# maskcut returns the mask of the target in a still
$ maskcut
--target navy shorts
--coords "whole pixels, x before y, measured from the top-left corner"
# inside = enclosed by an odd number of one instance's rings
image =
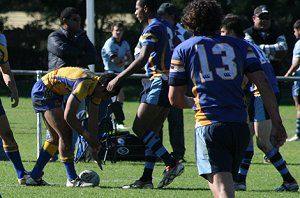
[[[31,95],[33,107],[36,113],[37,112],[44,112],[48,110],[60,107],[62,107],[63,101],[63,96],[61,95],[59,95],[53,92],[49,89],[47,87],[42,81],[43,80],[38,80],[34,85],[32,89]]]
[[[5,111],[3,106],[2,103],[1,98],[0,101],[0,116],[5,115]]]
[[[261,96],[254,96],[252,95],[249,101],[248,111],[249,119],[250,122],[260,122],[271,119],[263,103]],[[275,95],[278,103],[279,101],[279,93]]]
[[[195,149],[196,161],[199,175],[203,176],[205,179],[208,174],[219,172],[231,172],[234,178],[236,177],[241,161],[244,156],[246,148],[248,145],[250,138],[250,134],[248,124],[244,123],[215,123],[205,126],[200,126],[195,128]]]
[[[141,93],[140,98],[140,102],[143,103],[160,106],[169,107],[171,106],[168,98],[168,94],[169,88],[168,81],[164,80],[160,78],[156,78],[154,79],[150,79],[147,86],[144,85],[144,89]]]

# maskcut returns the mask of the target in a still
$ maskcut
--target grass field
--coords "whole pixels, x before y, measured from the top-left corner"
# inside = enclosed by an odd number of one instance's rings
[[[194,123],[193,112],[190,110],[185,110],[185,131],[186,155],[185,172],[169,186],[162,190],[155,189],[151,190],[140,190],[122,189],[121,186],[132,182],[140,176],[143,168],[143,162],[119,162],[115,163],[107,162],[104,166],[104,170],[101,172],[93,162],[87,163],[81,162],[75,165],[78,173],[86,169],[96,170],[102,179],[99,187],[85,189],[71,188],[65,188],[66,174],[62,163],[58,162],[49,163],[45,169],[44,179],[54,185],[50,187],[29,187],[17,185],[16,175],[11,163],[6,161],[0,161],[0,192],[4,198],[31,197],[103,197],[181,197],[211,197],[206,181],[197,175],[197,170],[195,165],[194,152],[193,127]],[[3,96],[1,98],[9,119],[16,139],[18,143],[25,168],[30,171],[33,167],[36,159],[36,117],[33,111],[30,98],[21,98],[19,107],[15,109],[10,108],[10,98]],[[290,197],[300,197],[300,193],[277,193],[272,190],[282,183],[281,178],[273,166],[262,163],[262,152],[255,148],[255,153],[247,182],[247,192],[236,192],[237,197]],[[288,164],[288,166],[294,177],[300,181],[300,159],[299,155],[300,149],[300,142],[293,142],[284,144],[281,152]],[[294,135],[295,119],[295,110],[292,104],[289,106],[281,106],[280,109],[283,120],[290,137]],[[139,103],[131,101],[125,103],[126,124],[130,126],[134,117],[138,104]],[[158,163],[154,173],[154,185],[156,186],[160,180],[164,167],[162,163]],[[164,134],[164,142],[166,146],[170,151],[167,133]],[[167,125],[163,128],[167,132]]]

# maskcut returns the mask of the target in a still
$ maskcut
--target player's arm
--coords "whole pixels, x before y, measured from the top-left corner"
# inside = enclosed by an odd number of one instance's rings
[[[3,79],[8,88],[10,89],[11,93],[11,105],[13,108],[17,106],[18,106],[19,101],[19,97],[18,92],[16,85],[15,80],[10,68],[9,62],[7,62],[5,63],[0,65],[0,69],[2,74]]]
[[[99,142],[97,141],[97,137],[93,134],[96,133],[91,131],[91,133],[83,127],[81,123],[76,116],[80,102],[73,94],[70,94],[70,95],[68,98],[65,108],[64,114],[64,118],[69,125],[71,127],[85,138],[90,146],[93,148],[97,148],[99,146]]]
[[[186,85],[178,86],[174,86],[170,85],[169,88],[169,95],[168,93],[169,100],[172,106],[179,108],[192,108],[194,104],[194,99],[185,95],[186,91]]]
[[[142,47],[139,55],[126,69],[119,74],[111,81],[109,83],[107,87],[108,92],[109,91],[112,91],[114,88],[116,86],[124,79],[134,73],[138,71],[146,64],[149,57],[154,47],[149,45],[147,45]]]
[[[89,103],[88,116],[88,130],[93,133],[94,133],[95,136],[99,135],[98,134],[98,122],[99,118],[98,120],[99,110],[99,105],[94,104],[91,100]]]
[[[249,80],[250,80],[257,86],[259,91],[261,95],[265,106],[271,119],[272,123],[272,134],[274,138],[275,142],[273,143],[278,146],[282,146],[287,138],[287,134],[285,129],[282,123],[282,120],[280,116],[277,101],[274,93],[269,83],[265,74],[262,70],[258,70],[260,71],[250,72],[246,73],[247,76]]]
[[[290,76],[291,76],[293,72],[294,72],[299,68],[300,62],[300,57],[295,57],[297,58],[294,58],[293,62],[289,69],[285,75],[285,77]]]

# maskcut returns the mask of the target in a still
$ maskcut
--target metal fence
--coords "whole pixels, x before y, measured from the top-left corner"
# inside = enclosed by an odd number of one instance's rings
[[[37,146],[36,150],[37,152],[37,157],[38,157],[42,143],[42,117],[41,113],[37,113],[36,116],[37,131],[36,129]],[[36,70],[12,70],[12,72],[14,75],[18,75],[35,76],[37,80],[41,78],[44,74],[48,73],[48,71]],[[300,77],[292,77],[294,76],[288,77],[278,76],[276,77],[278,81],[300,81]],[[134,79],[139,79],[147,77],[147,75],[143,74],[134,74],[129,77],[129,78]],[[101,75],[104,73],[96,72],[94,73],[97,75]]]

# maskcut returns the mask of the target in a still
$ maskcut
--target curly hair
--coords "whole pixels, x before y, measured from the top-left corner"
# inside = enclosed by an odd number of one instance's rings
[[[117,75],[113,73],[106,73],[102,75],[101,74],[99,81],[99,82],[101,85],[106,87],[110,81],[114,79]],[[111,93],[110,91],[110,95],[113,96],[114,96],[118,95],[122,86],[120,82]]]
[[[216,34],[217,30],[218,32],[223,18],[223,11],[219,3],[218,3],[214,0],[194,0],[188,4],[184,9],[183,12],[183,16],[181,20],[184,25],[195,35],[197,36],[202,35],[207,36]]]

